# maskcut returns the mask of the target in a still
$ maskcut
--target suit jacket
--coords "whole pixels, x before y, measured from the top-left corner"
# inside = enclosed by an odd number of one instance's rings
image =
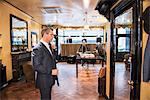
[[[90,51],[90,47],[89,49],[87,45],[83,45],[81,44],[78,50],[78,52],[82,52],[83,53],[87,51]]]
[[[146,46],[144,55],[144,59],[143,70],[143,81],[145,82],[149,82],[150,80],[150,35],[149,35]]]
[[[51,73],[52,73],[52,69],[56,68],[55,59],[54,59],[52,54],[50,54],[50,53],[46,47],[41,41],[38,45],[33,48],[32,57],[32,62],[34,70],[37,74],[35,81],[36,85],[36,87],[40,89],[43,88],[48,88],[54,84],[54,79]]]
[[[103,48],[102,44],[97,44],[96,46],[96,50],[97,49],[100,56],[106,55],[105,54],[105,50]]]

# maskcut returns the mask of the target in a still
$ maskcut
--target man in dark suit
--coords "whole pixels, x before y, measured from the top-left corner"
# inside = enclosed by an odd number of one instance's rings
[[[86,51],[90,51],[90,49],[87,45],[87,43],[86,45],[87,41],[88,40],[84,39],[83,38],[82,43],[79,48],[77,52],[80,52],[85,53]]]
[[[98,52],[98,56],[105,57],[106,56],[106,52],[104,48],[103,49],[103,45],[101,43],[101,38],[99,37],[98,36],[97,41],[96,48]]]
[[[58,71],[56,68],[55,60],[52,53],[51,49],[49,47],[49,42],[51,42],[54,37],[54,35],[52,29],[48,28],[46,28],[41,31],[42,39],[41,38],[40,43],[33,48],[32,57],[32,62],[34,70],[36,75],[35,77],[36,89],[37,87],[40,91],[41,97],[42,100],[51,100],[51,90],[54,83],[54,79],[53,75],[57,75]]]

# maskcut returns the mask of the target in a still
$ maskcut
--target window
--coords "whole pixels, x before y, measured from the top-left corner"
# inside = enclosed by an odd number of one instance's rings
[[[128,37],[119,37],[118,40],[118,52],[130,52],[130,38]]]
[[[83,38],[87,39],[87,43],[96,43],[96,41],[97,37],[101,37],[102,41],[102,44],[104,39],[103,38],[104,32],[103,34],[104,30],[102,28],[98,28],[94,30],[85,30],[79,29],[81,30],[70,29],[66,30],[68,29],[65,30],[61,29],[58,30],[58,53],[60,53],[60,44],[65,43],[67,43],[67,39],[70,38],[72,38],[72,43],[81,43]]]

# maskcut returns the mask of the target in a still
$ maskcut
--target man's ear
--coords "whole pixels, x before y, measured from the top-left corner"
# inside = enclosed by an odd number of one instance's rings
[[[142,18],[144,21],[144,31],[148,34],[150,35],[150,6],[148,6],[143,13]]]

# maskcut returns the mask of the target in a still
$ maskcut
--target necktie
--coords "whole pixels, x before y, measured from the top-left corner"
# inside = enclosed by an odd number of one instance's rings
[[[50,43],[49,42],[49,46],[51,55],[53,55],[53,50]]]

